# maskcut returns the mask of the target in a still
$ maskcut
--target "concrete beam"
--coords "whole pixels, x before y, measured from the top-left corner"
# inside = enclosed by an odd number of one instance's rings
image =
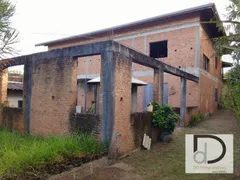
[[[163,104],[163,100],[164,84],[164,73],[163,69],[159,68],[160,69],[154,69],[154,101],[158,102],[159,104]]]
[[[98,55],[105,51],[111,51],[112,49],[112,42],[114,42],[110,40],[108,41],[98,42],[75,46],[59,49],[43,52],[22,56],[6,59],[0,61],[0,67],[2,67],[2,69],[18,65],[23,65],[28,61],[26,60],[35,61],[46,61],[54,59],[61,59],[69,57],[74,57],[72,58],[94,55]]]
[[[172,74],[176,76],[183,77],[187,79],[192,81],[197,82],[199,81],[199,78],[189,73],[183,71],[179,69],[174,67],[155,59],[143,54],[136,51],[118,43],[113,41],[113,48],[114,52],[119,53],[124,56],[128,58],[128,59],[132,59],[133,62],[152,68],[157,68],[155,69],[161,68],[166,72],[170,74]]]
[[[187,81],[186,83],[186,78],[181,77],[183,78],[181,78],[180,91],[180,114],[181,118],[180,122],[180,126],[183,127],[185,126],[186,114],[187,109],[186,104],[186,85]]]
[[[148,67],[155,68],[162,68],[166,72],[177,76],[182,77],[195,82],[199,82],[199,78],[191,74],[174,67],[136,51],[111,40],[107,40],[109,41],[105,41],[76,46],[53,50],[45,52],[38,53],[30,55],[17,57],[0,61],[0,66],[6,68],[12,66],[25,64],[27,60],[34,61],[39,61],[39,63],[43,63],[44,61],[48,61],[54,59],[60,59],[70,57],[76,58],[77,57],[87,56],[101,54],[105,52],[112,51],[120,54],[128,59],[130,59],[134,62]]]

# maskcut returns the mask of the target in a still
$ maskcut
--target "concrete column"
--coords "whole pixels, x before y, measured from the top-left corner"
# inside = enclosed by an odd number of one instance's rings
[[[131,111],[132,113],[136,112],[137,108],[137,86],[136,85],[132,85],[131,101]]]
[[[186,114],[187,109],[186,106],[186,78],[181,77],[180,92],[180,114],[181,118],[180,122],[180,126],[183,127],[185,126]]]
[[[98,104],[97,99],[97,84],[95,84],[94,87],[94,101],[95,105],[94,106],[95,112],[93,113],[97,114],[98,113],[97,110],[97,102]]]
[[[32,61],[28,61],[24,66],[24,72],[23,89],[23,113],[24,125],[26,133],[30,133],[31,116],[32,102],[32,76],[33,66]]]
[[[102,54],[101,69],[101,89],[102,103],[100,104],[102,107],[100,111],[102,115],[100,115],[102,122],[101,139],[108,144],[108,155],[109,159],[113,159],[117,158],[122,155],[133,150],[135,145],[131,130],[132,128],[130,119],[131,109],[131,89],[132,67],[132,61],[125,58],[115,53],[111,52],[105,52]]]
[[[101,140],[104,142],[109,146],[110,146],[111,137],[113,132],[113,128],[115,119],[115,93],[114,95],[115,87],[115,80],[116,62],[116,58],[115,53],[111,52],[112,51],[108,51],[101,54],[101,75],[100,90],[101,94],[100,103],[100,107],[101,127]]]
[[[161,104],[163,103],[163,99],[164,85],[164,73],[163,69],[159,68],[160,69],[154,69],[154,101],[159,102],[157,103]]]

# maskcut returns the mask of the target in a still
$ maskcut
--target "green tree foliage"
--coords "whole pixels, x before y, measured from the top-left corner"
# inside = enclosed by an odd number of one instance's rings
[[[223,92],[221,102],[223,106],[224,107],[230,109],[235,112],[239,119],[240,119],[240,65],[238,64],[237,64],[228,72],[227,77],[227,82],[223,89]]]
[[[14,44],[18,42],[18,36],[19,34],[16,29],[11,26],[11,19],[13,16],[15,12],[15,6],[11,4],[12,3],[8,0],[0,0],[0,59],[6,58],[7,55],[13,55],[17,53],[15,49],[11,46]]]
[[[220,19],[216,13],[216,17],[209,22],[202,22],[202,24],[212,24],[212,23],[217,25],[220,31],[227,32],[227,35],[221,36],[222,37],[217,37],[212,39],[215,45],[217,55],[221,56],[222,55],[227,54],[231,54],[234,60],[239,64],[240,54],[240,21],[239,23],[240,17],[240,0],[229,0],[230,2],[226,9],[228,13],[225,17],[225,20],[220,20]]]

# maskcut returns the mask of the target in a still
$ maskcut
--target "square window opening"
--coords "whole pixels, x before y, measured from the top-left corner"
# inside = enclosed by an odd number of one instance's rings
[[[215,69],[219,68],[218,67],[218,59],[219,58],[215,57]]]
[[[217,102],[219,99],[218,93],[218,89],[216,87],[215,90],[215,101]]]
[[[168,57],[168,41],[166,40],[164,41],[162,41],[150,43],[150,57],[155,58],[163,58]]]
[[[210,62],[210,61],[208,57],[204,54],[203,57],[203,66],[204,70],[209,71],[210,67],[209,68]]]
[[[18,108],[23,108],[23,101],[22,100],[18,100]]]

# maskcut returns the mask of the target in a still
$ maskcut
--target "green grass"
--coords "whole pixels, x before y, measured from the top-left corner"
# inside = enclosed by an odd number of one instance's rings
[[[27,135],[22,135],[17,133],[13,133],[1,127],[0,132],[0,177],[5,176],[13,175],[17,175],[22,173],[26,170],[40,168],[45,165],[49,163],[62,161],[65,157],[69,157],[78,155],[97,154],[102,152],[105,147],[101,144],[97,143],[94,137],[82,134],[78,135],[68,135],[59,137],[55,136],[43,137],[35,137]]]

